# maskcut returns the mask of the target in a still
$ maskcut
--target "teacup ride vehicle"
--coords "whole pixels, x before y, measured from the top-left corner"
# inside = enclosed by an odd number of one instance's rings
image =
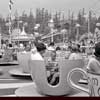
[[[15,49],[13,48],[6,48],[8,49],[1,50],[0,53],[1,54],[0,57],[0,65],[12,65],[10,64],[14,65],[17,65],[18,63],[17,57],[17,53]]]
[[[20,88],[15,91],[16,96],[22,97],[23,96],[30,96],[28,97],[37,96],[70,96],[74,95],[73,96],[77,95],[78,96],[79,91],[74,90],[73,88],[68,85],[67,80],[67,75],[70,70],[77,67],[80,68],[80,67],[83,68],[84,64],[85,63],[81,60],[74,60],[76,61],[71,60],[61,59],[63,58],[59,59],[58,64],[59,68],[60,66],[59,73],[60,71],[59,78],[59,83],[57,85],[53,86],[48,83],[47,78],[46,70],[45,66],[45,62],[43,61],[36,60],[30,61],[30,66],[32,79],[34,80],[34,84],[30,86]],[[78,83],[78,80],[76,80],[76,77],[80,79],[81,76],[79,74],[75,74],[77,75],[73,76],[73,79],[75,83]],[[84,95],[83,93],[82,96]]]
[[[29,60],[31,56],[31,51],[26,51],[24,48],[23,50],[21,49],[20,48],[18,53],[17,51],[17,55],[19,66],[18,68],[11,69],[9,72],[10,74],[16,76],[28,77],[32,76],[30,75],[29,66]]]

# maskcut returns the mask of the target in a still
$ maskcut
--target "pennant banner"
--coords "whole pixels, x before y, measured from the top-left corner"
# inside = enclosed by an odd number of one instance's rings
[[[9,3],[9,9],[11,12],[12,8],[13,3],[14,4],[12,0],[10,0]]]

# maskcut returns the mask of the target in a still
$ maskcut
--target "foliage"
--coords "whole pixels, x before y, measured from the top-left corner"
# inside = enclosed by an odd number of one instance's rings
[[[52,17],[52,13],[51,13],[47,10],[45,8],[39,9],[41,8],[37,8],[35,14],[35,16],[33,13],[31,9],[30,10],[29,16],[24,10],[22,13],[23,14],[19,16],[18,12],[17,11],[16,9],[14,16],[16,17],[12,20],[12,29],[19,28],[22,30],[22,26],[26,23],[28,24],[25,27],[25,31],[29,34],[34,34],[34,28],[35,24],[40,24],[40,26],[38,30],[40,34],[45,35],[45,34],[49,34],[50,32],[50,28],[48,26],[48,21],[52,18],[53,18],[55,27],[56,29],[60,24],[62,27],[60,28],[64,28],[63,27],[63,24],[68,23],[68,26],[66,26],[69,33],[69,39],[75,39],[76,33],[76,23],[79,23],[80,24],[79,33],[80,36],[85,33],[88,32],[88,20],[84,17],[85,13],[85,9],[79,10],[77,17],[77,19],[74,19],[75,15],[74,17],[74,12],[70,12],[68,16],[69,18],[68,20],[67,17],[66,18],[63,13],[63,19],[63,20],[61,19],[62,17],[61,18],[62,13],[60,12],[56,12]],[[8,16],[5,18],[4,19],[1,15],[0,17],[0,21],[1,33],[4,34],[8,34],[9,32],[9,26],[8,28],[7,24],[9,21],[9,16]],[[97,20],[96,16],[92,16],[92,11],[89,11],[89,15],[88,13],[90,24],[89,22],[90,26],[90,32],[94,33],[96,23],[99,22],[100,22],[100,16]],[[22,21],[22,23],[18,23],[21,21]]]

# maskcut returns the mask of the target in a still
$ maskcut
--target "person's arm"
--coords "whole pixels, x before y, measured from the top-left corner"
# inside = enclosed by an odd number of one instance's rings
[[[94,60],[90,60],[87,66],[87,70],[89,70],[97,73],[100,72],[100,67],[98,63]]]
[[[56,77],[59,77],[59,72],[58,72],[54,73],[54,74],[50,82],[50,84],[53,84],[55,81]]]

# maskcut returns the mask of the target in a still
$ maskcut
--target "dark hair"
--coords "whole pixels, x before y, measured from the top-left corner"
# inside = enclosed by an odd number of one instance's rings
[[[73,47],[71,48],[72,52],[77,52],[77,48]]]
[[[93,44],[95,43],[91,40],[90,43]]]
[[[52,42],[48,45],[50,46],[54,46],[55,45],[54,42]]]
[[[61,50],[61,49],[58,45],[58,47],[56,47],[56,52],[57,50]]]
[[[80,44],[77,44],[77,48],[78,46],[77,51],[80,52],[81,52],[80,48]]]
[[[12,47],[12,44],[7,45],[10,47]]]
[[[78,49],[80,49],[80,44],[77,44]]]
[[[80,45],[79,44],[75,45],[78,47],[72,47],[72,52],[80,52]]]
[[[46,46],[42,43],[38,43],[34,45],[36,46],[38,52],[40,52],[44,50],[46,50]]]
[[[95,50],[94,54],[96,57],[100,57],[100,42],[97,42],[99,43],[95,44]]]
[[[57,30],[58,29],[61,28],[61,25],[56,25]]]

